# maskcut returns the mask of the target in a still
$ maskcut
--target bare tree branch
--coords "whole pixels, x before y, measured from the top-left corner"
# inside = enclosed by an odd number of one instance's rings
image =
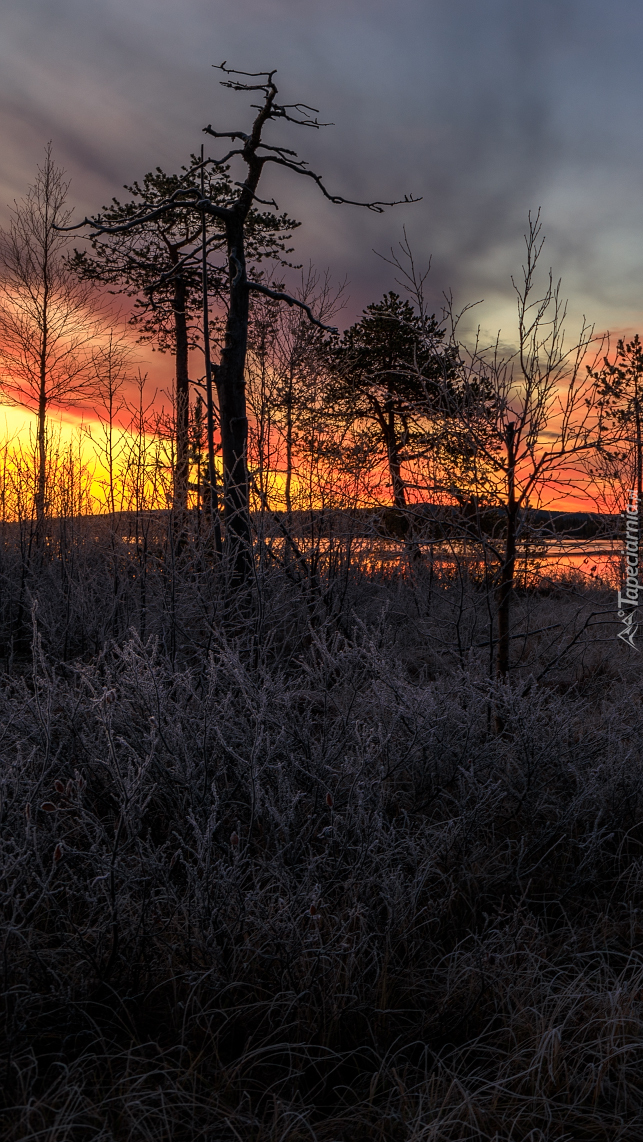
[[[385,208],[398,205],[415,203],[423,200],[412,195],[405,195],[403,199],[387,201],[373,201],[369,202],[353,200],[332,193],[323,185],[322,176],[310,170],[305,169],[303,161],[297,162],[290,161],[276,156],[268,155],[261,158],[262,163],[272,162],[285,167],[297,173],[313,179],[324,196],[334,204],[341,204],[352,205],[370,210],[377,213],[383,213]]]
[[[337,327],[333,327],[325,325],[314,316],[310,307],[304,302],[282,291],[273,290],[259,283],[247,281],[247,287],[252,291],[257,292],[276,300],[283,301],[290,306],[295,306],[303,310],[307,315],[312,324],[327,332],[333,333],[337,333]]]

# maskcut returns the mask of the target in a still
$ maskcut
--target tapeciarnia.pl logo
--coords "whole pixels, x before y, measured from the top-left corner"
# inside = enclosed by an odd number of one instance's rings
[[[623,626],[616,636],[634,649],[638,650],[634,643],[634,638],[638,629],[638,622],[634,622],[639,603],[638,596],[641,589],[639,582],[639,501],[638,491],[630,490],[625,514],[625,543],[623,553],[625,557],[626,575],[624,586],[618,593],[618,617],[622,620]]]

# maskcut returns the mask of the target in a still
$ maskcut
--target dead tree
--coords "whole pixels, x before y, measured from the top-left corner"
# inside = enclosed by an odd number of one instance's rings
[[[245,387],[245,370],[251,292],[258,293],[304,310],[312,322],[326,329],[304,302],[279,289],[249,278],[247,268],[249,221],[256,203],[277,210],[276,202],[259,199],[258,188],[267,164],[280,166],[314,181],[323,195],[333,203],[359,206],[378,213],[398,202],[358,202],[329,192],[323,181],[293,150],[263,141],[264,128],[274,120],[318,129],[317,110],[304,104],[285,104],[277,102],[278,90],[274,80],[276,72],[248,73],[228,68],[225,62],[217,67],[226,76],[221,85],[239,92],[258,93],[260,103],[249,131],[219,131],[208,125],[203,131],[214,139],[229,139],[232,145],[222,157],[204,159],[206,167],[225,168],[235,159],[245,164],[245,178],[232,184],[228,201],[214,201],[192,184],[199,164],[190,169],[183,184],[161,203],[142,203],[138,213],[116,226],[100,215],[79,224],[92,227],[92,235],[125,233],[174,212],[178,206],[219,221],[225,233],[227,268],[227,307],[224,342],[219,363],[213,368],[218,397],[223,462],[225,542],[233,583],[238,586],[249,581],[252,565],[248,470],[246,461],[248,428]],[[416,201],[407,195],[400,202]]]

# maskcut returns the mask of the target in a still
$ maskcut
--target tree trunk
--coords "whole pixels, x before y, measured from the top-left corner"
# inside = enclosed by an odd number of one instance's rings
[[[291,363],[289,370],[289,377],[287,394],[286,413],[286,466],[285,497],[288,525],[291,528],[292,520],[292,490],[293,456],[293,370]]]
[[[201,218],[202,226],[202,277],[203,335],[206,393],[207,470],[208,474],[207,485],[206,518],[212,531],[217,559],[222,556],[222,544],[215,462],[213,386],[213,371],[210,348],[207,251],[207,233],[206,216],[204,211]],[[201,423],[202,399],[197,397],[195,413],[199,413],[199,424]],[[204,182],[204,166],[201,170],[201,194],[205,197]],[[201,467],[199,463],[199,489],[201,482]],[[197,503],[201,502],[201,491],[199,490]],[[202,145],[201,158],[203,162],[204,149]],[[201,448],[199,430],[199,457]]]
[[[241,586],[249,580],[252,566],[247,461],[247,446],[248,428],[245,386],[245,373],[249,312],[249,291],[247,285],[242,222],[241,218],[236,226],[230,223],[228,233],[228,257],[230,269],[230,293],[224,345],[215,377],[218,391],[224,476],[224,516],[226,528],[226,543],[234,585]]]
[[[394,502],[394,506],[399,510],[403,511],[407,508],[405,493],[404,482],[401,475],[401,463],[395,444],[389,451],[389,468],[392,482]]]
[[[173,506],[175,514],[184,522],[187,511],[189,464],[189,389],[188,366],[188,342],[186,308],[186,289],[184,280],[179,277],[175,282],[173,305],[175,330],[176,385],[175,389],[176,415],[176,450],[173,495]]]
[[[42,540],[42,532],[46,511],[46,466],[47,456],[46,423],[47,404],[44,386],[41,384],[38,407],[37,432],[38,467],[37,471],[36,510],[37,536],[38,542]]]
[[[36,498],[36,542],[41,543],[46,509],[46,429],[47,403],[47,357],[49,348],[48,339],[49,266],[48,247],[49,230],[47,226],[43,256],[43,290],[41,324],[40,331],[38,411],[37,416],[37,436],[38,464]]]
[[[393,493],[394,507],[403,512],[406,508],[406,501],[404,483],[401,474],[401,463],[398,440],[396,434],[394,413],[389,413],[386,426],[386,444],[388,461]]]
[[[515,576],[517,507],[515,496],[515,430],[513,424],[508,424],[506,433],[508,494],[506,507],[507,527],[505,550],[498,591],[498,647],[497,670],[499,675],[504,676],[508,673],[510,658],[510,608]]]

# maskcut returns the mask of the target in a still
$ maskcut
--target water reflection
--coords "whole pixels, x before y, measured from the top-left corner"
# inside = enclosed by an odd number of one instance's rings
[[[281,536],[266,538],[264,542],[273,554],[288,561],[314,563],[318,570],[339,566],[359,568],[363,573],[387,577],[423,567],[450,580],[464,573],[477,580],[493,574],[499,567],[499,553],[489,541],[485,543],[460,540],[412,540],[406,541],[378,536],[370,537],[298,537],[292,543]],[[574,579],[582,583],[615,587],[621,582],[623,573],[622,540],[615,538],[595,538],[581,541],[577,538],[557,538],[532,540],[518,544],[516,567],[516,584],[523,587],[536,586],[546,580]]]

